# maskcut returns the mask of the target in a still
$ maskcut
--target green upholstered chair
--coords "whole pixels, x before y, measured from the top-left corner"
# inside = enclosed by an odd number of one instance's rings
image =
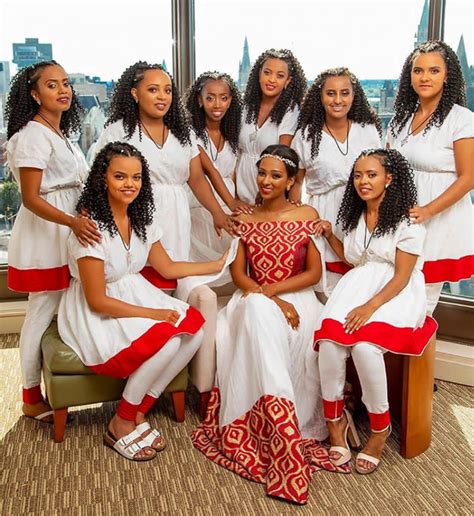
[[[53,321],[42,337],[43,373],[47,398],[54,412],[54,442],[63,442],[69,407],[119,400],[127,380],[97,375],[84,365],[74,351],[62,341],[59,335],[56,321]],[[171,393],[175,416],[177,422],[183,422],[185,417],[185,393],[188,381],[188,369],[186,366],[165,390],[165,392]]]

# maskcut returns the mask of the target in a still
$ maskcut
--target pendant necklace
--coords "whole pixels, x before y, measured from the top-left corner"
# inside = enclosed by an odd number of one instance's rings
[[[156,142],[146,127],[144,123],[140,120],[140,122],[139,122],[144,129],[146,134],[148,137],[160,151],[163,147],[165,142],[165,123],[163,122],[162,140],[162,144],[161,145]]]
[[[127,265],[130,266],[131,260],[131,256],[130,252],[131,246],[132,231],[131,230],[130,219],[131,218],[127,217],[127,221],[128,223],[127,227],[127,231],[129,239],[129,243],[127,245],[125,242],[119,230],[118,232],[124,248],[126,250],[127,256]]]
[[[348,155],[349,147],[349,138],[350,126],[350,122],[351,121],[347,120],[347,124],[346,143],[346,148],[345,153],[339,145],[339,143],[331,131],[327,123],[325,125],[330,135],[334,141],[339,151],[343,156],[347,156]]]
[[[375,231],[376,227],[375,226],[367,241],[368,226],[367,228],[367,225],[366,216],[364,216],[365,229],[364,232],[364,250],[361,256],[360,264],[363,265],[368,262],[368,249],[369,247]]]
[[[74,154],[74,152],[68,140],[61,132],[56,129],[53,125],[41,112],[42,111],[38,111],[37,113],[39,117],[43,119],[48,125],[65,143],[70,152]]]
[[[212,148],[213,142],[207,129],[206,128],[206,132],[208,136],[209,140],[209,150],[210,156],[214,164],[217,160],[219,154],[219,150],[222,140],[223,137],[221,131],[219,134],[219,138],[218,143],[216,147],[216,154],[214,157],[212,150]]]
[[[266,116],[263,121],[259,129],[258,124],[258,116],[257,119],[254,125],[254,132],[250,134],[249,139],[251,143],[256,143],[257,138],[259,130],[262,128],[268,119],[271,113],[273,108],[272,108]]]
[[[433,111],[419,124],[414,128],[410,131],[410,126],[412,125],[416,112],[413,114],[412,119],[410,123],[407,128],[407,133],[405,137],[401,140],[401,146],[403,146],[407,143],[410,136],[426,122],[429,120],[434,113],[434,111]]]

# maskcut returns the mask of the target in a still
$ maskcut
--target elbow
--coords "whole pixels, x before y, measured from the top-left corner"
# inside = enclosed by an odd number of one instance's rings
[[[95,313],[101,315],[108,315],[107,310],[107,306],[106,299],[108,298],[95,298],[95,297],[91,299],[90,298],[86,298],[87,303],[90,309]]]

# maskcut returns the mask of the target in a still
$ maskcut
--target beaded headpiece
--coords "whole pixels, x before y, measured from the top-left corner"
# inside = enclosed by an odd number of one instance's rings
[[[298,166],[291,160],[290,159],[281,157],[277,155],[269,154],[264,154],[262,155],[261,155],[258,161],[259,163],[262,159],[267,158],[274,158],[284,163],[289,166],[294,167]]]

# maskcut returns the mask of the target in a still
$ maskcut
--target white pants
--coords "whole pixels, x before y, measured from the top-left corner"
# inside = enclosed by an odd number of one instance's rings
[[[383,350],[367,342],[362,342],[350,347],[337,344],[326,340],[320,342],[319,353],[319,363],[323,401],[326,419],[337,419],[342,414],[342,402],[343,398],[346,375],[346,359],[351,355],[358,375],[362,390],[362,400],[368,410],[372,429],[379,430],[388,427],[387,419],[389,406],[388,402],[387,381]],[[383,421],[381,421],[382,428],[374,427],[373,422],[383,414]]]
[[[440,283],[426,284],[425,288],[426,292],[427,300],[427,314],[432,315],[438,303],[444,283],[442,282]]]
[[[30,293],[24,322],[21,330],[20,341],[20,359],[23,382],[23,389],[29,389],[39,386],[41,381],[41,341],[42,337],[58,310],[63,291],[49,291],[47,292]]]

